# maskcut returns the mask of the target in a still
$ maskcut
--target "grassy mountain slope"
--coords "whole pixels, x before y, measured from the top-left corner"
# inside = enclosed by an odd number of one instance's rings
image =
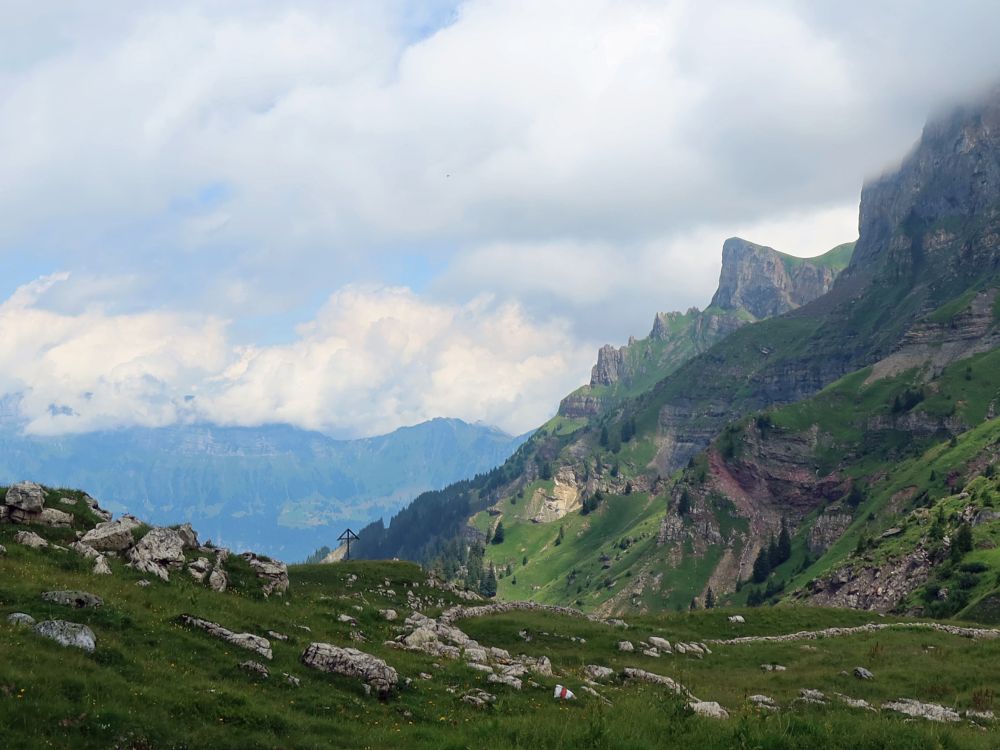
[[[450,592],[431,587],[423,570],[409,563],[363,562],[291,567],[287,596],[264,599],[249,582],[218,594],[182,575],[139,589],[140,574],[112,559],[112,576],[93,576],[84,560],[70,551],[29,549],[13,541],[17,526],[0,525],[0,541],[8,550],[0,559],[0,723],[5,747],[144,750],[206,748],[250,750],[315,748],[590,747],[631,749],[643,747],[857,747],[862,748],[991,747],[993,736],[974,724],[915,721],[890,710],[870,711],[848,707],[833,696],[837,692],[878,705],[907,696],[958,710],[989,710],[1000,686],[990,665],[1000,654],[1000,639],[973,640],[943,632],[902,628],[790,643],[712,644],[703,659],[678,654],[655,657],[616,649],[623,637],[637,644],[654,635],[677,642],[792,633],[799,630],[863,625],[873,618],[861,612],[789,607],[772,610],[723,610],[636,618],[628,629],[549,612],[509,612],[458,620],[456,624],[483,645],[551,659],[553,675],[531,675],[520,690],[494,683],[462,661],[386,647],[414,606],[405,591],[421,599],[421,612],[431,616],[461,600]],[[365,694],[358,680],[316,672],[300,663],[300,654],[313,641],[360,648],[386,660],[408,684],[382,702]],[[683,699],[664,687],[623,682],[617,676],[595,687],[611,706],[584,690],[583,669],[586,664],[639,668],[671,676],[704,700],[718,701],[732,716],[722,721],[693,715]],[[238,664],[257,655],[178,624],[182,613],[191,613],[236,630],[265,635],[270,629],[288,636],[284,641],[271,637],[273,655],[266,680],[248,674]],[[94,654],[60,646],[6,620],[13,611],[86,623],[97,635]],[[40,599],[41,591],[78,588],[103,597],[103,607],[72,610]],[[486,690],[497,698],[491,706],[479,710],[461,701],[469,690]],[[824,691],[830,702],[820,706],[797,701],[801,688]],[[747,696],[764,693],[779,707],[767,712],[750,703]],[[552,698],[555,684],[570,686],[578,698],[565,703]],[[33,527],[54,542],[64,541],[73,531]],[[858,665],[874,671],[877,679],[862,682],[849,674]],[[786,665],[784,672],[761,672],[762,662]],[[378,612],[390,606],[400,615],[389,623]],[[746,625],[729,623],[729,614],[744,615]],[[74,523],[84,528],[93,521],[80,515]],[[284,672],[299,678],[298,687],[287,682]],[[60,491],[48,498],[79,495]],[[900,618],[877,619],[881,626]]]

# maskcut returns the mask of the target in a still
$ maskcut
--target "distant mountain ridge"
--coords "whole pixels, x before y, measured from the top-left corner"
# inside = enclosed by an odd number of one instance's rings
[[[215,541],[237,548],[251,547],[288,560],[301,559],[318,546],[332,543],[346,526],[358,527],[394,512],[417,495],[501,464],[527,436],[513,437],[491,427],[469,424],[457,419],[436,419],[380,436],[355,440],[336,440],[325,435],[287,425],[226,427],[204,424],[151,428],[134,427],[85,434],[48,437],[23,435],[13,418],[0,427],[0,485],[28,479],[52,486],[87,486],[106,506],[118,512],[134,512],[155,523],[181,520],[193,522]]]
[[[685,312],[661,312],[656,314],[651,331],[645,340],[630,339],[627,345],[619,348],[607,344],[599,350],[597,362],[592,370],[590,382],[562,400],[558,415],[571,419],[591,418],[627,398],[641,393],[691,359],[744,325],[779,315],[804,305],[829,291],[836,277],[849,263],[855,243],[842,244],[817,257],[802,259],[735,237],[724,242],[719,284],[709,306],[703,310],[693,307]]]

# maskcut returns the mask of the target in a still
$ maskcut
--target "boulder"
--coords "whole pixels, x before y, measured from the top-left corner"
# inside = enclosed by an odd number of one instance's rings
[[[717,719],[728,719],[730,714],[718,703],[714,701],[693,701],[688,704],[696,715]]]
[[[224,592],[228,586],[228,578],[224,571],[223,571],[217,567],[209,574],[208,581],[208,585],[211,590],[217,592]]]
[[[105,552],[118,553],[133,545],[134,541],[132,531],[141,525],[138,520],[131,516],[124,516],[116,521],[107,521],[98,524],[81,538],[80,542],[99,552]]]
[[[86,504],[90,511],[104,522],[111,521],[112,519],[112,513],[101,508],[96,500],[88,495],[83,495],[83,502]]]
[[[19,511],[23,514],[32,515],[40,514],[43,510],[45,497],[42,487],[36,483],[24,481],[13,485],[7,490],[4,502],[10,508]]]
[[[584,674],[587,679],[595,682],[599,682],[610,679],[615,675],[614,670],[606,666],[594,665],[588,665],[584,667]]]
[[[67,528],[72,525],[73,517],[71,514],[52,508],[44,508],[33,522],[56,528]]]
[[[103,555],[99,555],[95,560],[92,572],[95,575],[112,575],[112,571],[106,559]]]
[[[152,528],[138,543],[127,551],[130,566],[140,571],[159,577],[163,580],[169,580],[169,571],[179,569],[184,565],[184,540],[177,530],[164,527]]]
[[[629,641],[619,641],[617,644],[618,651],[623,652],[633,652],[634,648],[633,644]]]
[[[211,568],[211,564],[207,557],[199,557],[187,565],[187,571],[198,583],[203,583]]]
[[[462,695],[461,700],[462,702],[477,708],[487,708],[496,701],[496,696],[479,689],[475,689],[469,691]]]
[[[342,648],[326,643],[311,643],[301,655],[301,662],[308,667],[322,671],[359,679],[366,685],[366,691],[374,690],[380,698],[386,698],[396,689],[399,679],[396,670],[386,664],[383,660],[352,648]]]
[[[188,615],[181,615],[179,621],[185,626],[203,630],[213,636],[238,647],[250,650],[269,660],[272,660],[272,651],[270,643],[267,639],[250,633],[237,633],[215,623]]]
[[[181,538],[184,550],[189,551],[199,549],[199,544],[196,531],[192,527],[190,523],[186,523],[178,526],[174,529]]]
[[[463,653],[464,658],[469,662],[476,663],[485,663],[489,660],[485,649],[481,647],[466,647]]]
[[[740,615],[733,615],[728,617],[729,623],[736,624],[745,624],[745,618]]]
[[[70,549],[87,559],[94,559],[101,557],[101,553],[83,542],[77,541],[69,544],[69,549]]]
[[[492,674],[487,677],[487,682],[497,684],[502,684],[517,690],[520,690],[522,686],[522,681],[515,677],[508,675],[502,675]]]
[[[28,531],[21,531],[15,534],[14,541],[17,543],[35,549],[42,549],[49,546],[48,542],[43,538],[34,532]]]
[[[103,606],[103,599],[96,595],[87,592],[75,590],[65,590],[63,591],[56,591],[44,592],[40,597],[45,601],[76,609],[89,608],[95,608]]]
[[[266,666],[256,661],[249,660],[239,664],[239,667],[244,671],[255,677],[263,679],[269,678],[269,671]]]
[[[873,673],[867,669],[863,667],[857,666],[853,671],[854,676],[859,679],[866,680],[870,680],[874,679]]]
[[[8,623],[17,626],[25,626],[29,627],[35,625],[36,619],[26,613],[16,612],[8,615],[7,619]]]
[[[262,584],[262,590],[266,598],[272,594],[283,595],[289,585],[287,567],[284,563],[259,556],[247,551],[241,555],[248,562]]]
[[[96,649],[96,637],[93,631],[85,625],[59,620],[48,620],[36,624],[33,628],[33,632],[39,635],[55,641],[63,646],[78,648],[91,653]]]
[[[804,689],[800,689],[800,696],[799,700],[809,703],[820,704],[826,704],[826,697],[824,693],[815,689]]]
[[[749,696],[748,701],[755,705],[767,708],[774,708],[776,704],[772,697],[760,694],[757,694]]]
[[[663,638],[655,636],[650,636],[648,639],[648,643],[653,647],[664,653],[671,653],[672,649],[670,642]]]
[[[286,683],[291,686],[297,688],[301,686],[301,680],[297,677],[288,673],[282,673]]]
[[[381,616],[387,621],[395,621],[398,616],[396,611],[392,609],[385,609],[380,611]]]
[[[649,657],[658,658],[660,655],[658,650],[654,647],[650,647],[642,650],[642,654]]]
[[[625,667],[622,671],[621,676],[623,680],[641,682],[663,686],[676,693],[691,697],[689,691],[679,683],[668,677],[649,672],[641,669]]]

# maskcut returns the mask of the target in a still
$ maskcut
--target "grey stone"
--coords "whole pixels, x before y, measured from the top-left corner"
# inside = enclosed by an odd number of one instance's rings
[[[49,546],[48,542],[43,538],[34,532],[30,531],[21,531],[15,534],[14,541],[17,543],[30,548],[39,549],[43,549]]]
[[[467,692],[461,696],[461,701],[476,708],[487,708],[496,701],[496,696],[480,689],[476,689]]]
[[[73,517],[71,514],[52,508],[44,508],[33,521],[36,523],[56,528],[66,528],[72,525]]]
[[[95,575],[112,575],[112,570],[109,565],[106,558],[102,555],[100,555],[95,560],[92,572]]]
[[[263,596],[268,597],[272,594],[283,595],[289,585],[287,566],[282,562],[262,557],[250,552],[246,552],[241,555],[248,562],[262,584]]]
[[[75,590],[65,590],[63,591],[56,591],[44,592],[40,597],[45,601],[77,609],[88,608],[95,608],[103,606],[103,599],[96,595],[87,592]]]
[[[586,678],[595,682],[599,682],[610,679],[615,675],[614,670],[606,666],[594,665],[588,665],[584,667],[584,674]]]
[[[903,698],[898,700],[884,703],[882,708],[902,713],[917,718],[921,718],[938,722],[955,722],[960,720],[959,714],[953,710],[936,704],[925,703],[912,699]]]
[[[181,623],[189,627],[203,630],[213,636],[238,647],[250,650],[269,660],[272,660],[272,651],[270,643],[267,639],[250,633],[237,633],[212,622],[188,615],[181,615],[179,619]]]
[[[27,514],[40,514],[44,507],[44,492],[41,486],[32,482],[24,481],[11,486],[7,491],[4,503],[9,507]]]
[[[618,651],[623,652],[633,652],[634,648],[633,644],[629,641],[619,641],[617,644]]]
[[[55,641],[63,646],[78,648],[91,653],[96,649],[96,637],[93,631],[85,625],[59,620],[49,620],[37,623],[33,628],[33,632],[39,635]]]
[[[238,666],[244,671],[255,677],[265,679],[269,678],[270,674],[268,668],[264,665],[258,662],[251,660],[243,662]]]
[[[8,615],[7,620],[10,624],[18,626],[33,626],[37,620],[26,613],[16,612]]]
[[[670,653],[672,649],[670,642],[663,638],[655,636],[651,636],[647,639],[649,644],[664,653]]]
[[[169,571],[180,569],[184,563],[184,539],[177,530],[163,527],[158,527],[150,530],[141,540],[127,551],[130,566],[142,572],[150,573],[164,580],[169,580]]]
[[[706,717],[717,719],[729,719],[729,714],[719,703],[712,701],[693,701],[688,704],[695,714]]]
[[[134,541],[131,531],[141,525],[138,520],[131,516],[125,516],[115,521],[110,521],[99,523],[82,537],[80,542],[99,552],[108,552],[115,553],[123,551],[132,545]]]
[[[497,684],[502,684],[517,690],[520,690],[522,686],[522,681],[515,677],[508,675],[502,675],[492,674],[487,677],[487,682]]]
[[[360,679],[367,687],[373,690],[381,697],[388,697],[397,687],[399,680],[396,670],[386,664],[383,660],[352,648],[342,648],[326,643],[311,643],[301,655],[301,662],[308,667],[322,671]]]
[[[859,666],[854,668],[853,672],[854,676],[860,679],[865,680],[872,680],[874,677],[873,673],[867,669]]]

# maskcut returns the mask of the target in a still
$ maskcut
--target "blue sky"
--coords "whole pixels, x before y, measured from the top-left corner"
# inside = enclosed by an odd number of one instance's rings
[[[242,425],[281,421],[342,435],[370,435],[440,415],[487,421],[519,433],[553,414],[561,396],[586,380],[598,345],[646,334],[656,311],[706,305],[716,282],[723,239],[734,234],[804,256],[854,238],[861,183],[905,154],[929,114],[972,95],[1000,77],[999,6],[991,2],[843,2],[644,0],[472,0],[462,3],[181,0],[170,4],[123,0],[104,3],[0,2],[0,258],[0,393],[20,393],[29,431],[51,433],[196,420]]]

